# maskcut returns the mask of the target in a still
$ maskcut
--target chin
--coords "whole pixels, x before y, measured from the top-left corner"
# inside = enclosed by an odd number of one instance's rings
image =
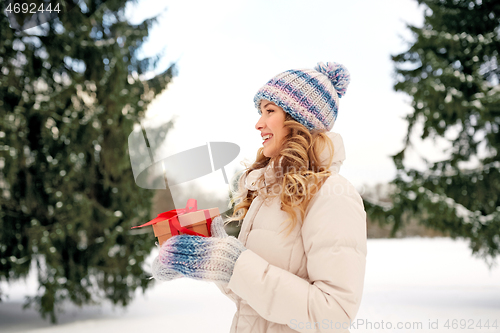
[[[270,154],[264,151],[263,153],[264,155],[265,156],[269,158],[271,158],[275,155],[274,154]]]

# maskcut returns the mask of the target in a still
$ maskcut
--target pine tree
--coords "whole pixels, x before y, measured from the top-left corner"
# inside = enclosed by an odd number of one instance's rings
[[[446,233],[452,237],[468,239],[473,255],[481,257],[492,267],[500,250],[500,162],[498,158],[500,147],[499,129],[500,125],[500,2],[493,0],[418,0],[419,4],[425,6],[425,20],[422,28],[408,25],[416,38],[407,51],[392,57],[396,68],[395,90],[408,94],[412,101],[413,112],[407,116],[408,130],[403,149],[392,157],[397,169],[397,177],[391,182],[397,188],[392,195],[392,205],[383,205],[365,199],[367,210],[371,217],[382,223],[391,223],[393,234],[407,222],[409,216],[417,216],[423,224]],[[410,138],[414,125],[420,122],[424,123],[421,138],[442,138],[450,141],[452,148],[445,152],[449,157],[437,162],[425,161],[428,171],[420,172],[404,165],[405,150],[412,145]],[[477,161],[475,168],[465,167],[464,162]]]
[[[140,188],[135,184],[127,149],[127,139],[135,124],[139,123],[152,99],[165,88],[175,73],[174,64],[158,76],[151,75],[160,57],[139,59],[138,52],[156,18],[152,18],[136,25],[129,23],[123,13],[128,0],[74,0],[76,8],[41,26],[24,31],[12,29],[4,12],[7,1],[1,3],[0,27],[0,204],[0,279],[10,282],[26,276],[31,266],[36,265],[40,288],[38,294],[27,297],[26,306],[35,306],[45,319],[47,315],[56,323],[58,311],[66,301],[79,305],[97,303],[107,299],[118,305],[127,306],[138,287],[144,291],[150,284],[149,274],[141,266],[156,242],[152,233],[135,234],[130,231],[131,227],[149,220],[153,191]]]

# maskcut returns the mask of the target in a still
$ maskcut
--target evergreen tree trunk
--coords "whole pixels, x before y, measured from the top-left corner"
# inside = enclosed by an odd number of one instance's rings
[[[68,301],[78,305],[89,304],[106,299],[124,306],[130,302],[137,288],[147,289],[151,281],[141,265],[156,242],[152,234],[132,234],[130,227],[149,220],[153,192],[135,186],[127,148],[128,136],[141,119],[148,105],[167,85],[174,74],[175,66],[148,80],[144,79],[144,73],[154,70],[157,58],[137,59],[137,51],[145,40],[155,19],[149,19],[137,25],[130,24],[123,15],[127,0],[75,0],[76,8],[41,26],[25,31],[13,30],[4,11],[7,2],[1,3],[0,26],[0,226],[0,279],[10,282],[28,275],[32,263],[36,264],[40,289],[38,294],[27,298],[26,306],[35,306],[44,318],[49,315],[53,323],[63,302]]]

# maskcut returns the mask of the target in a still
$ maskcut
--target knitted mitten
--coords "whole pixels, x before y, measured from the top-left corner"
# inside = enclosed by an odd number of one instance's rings
[[[168,281],[183,277],[184,276],[180,273],[172,269],[167,266],[162,265],[159,259],[161,257],[157,256],[153,261],[152,266],[152,275],[154,279],[162,281]]]
[[[222,238],[229,237],[224,228],[224,224],[221,216],[219,214],[213,221],[211,225],[211,233],[212,237],[217,237]]]
[[[241,242],[234,237],[226,235],[221,217],[217,217],[212,224],[212,237],[203,237],[187,235],[181,235],[172,237],[161,246],[160,253],[153,264],[153,277],[160,280],[170,280],[184,276],[199,280],[228,283],[232,275],[235,263],[241,253],[246,249]]]

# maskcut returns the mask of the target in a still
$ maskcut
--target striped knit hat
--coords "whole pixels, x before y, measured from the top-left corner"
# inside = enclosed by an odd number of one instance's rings
[[[256,94],[254,98],[255,105],[261,115],[260,102],[263,100],[271,101],[288,113],[296,120],[305,126],[310,130],[315,129],[322,129],[331,130],[337,117],[339,102],[339,98],[343,96],[350,81],[350,75],[347,69],[343,65],[332,62],[322,63],[320,61],[314,69],[310,69],[288,70],[279,74],[266,83]]]

